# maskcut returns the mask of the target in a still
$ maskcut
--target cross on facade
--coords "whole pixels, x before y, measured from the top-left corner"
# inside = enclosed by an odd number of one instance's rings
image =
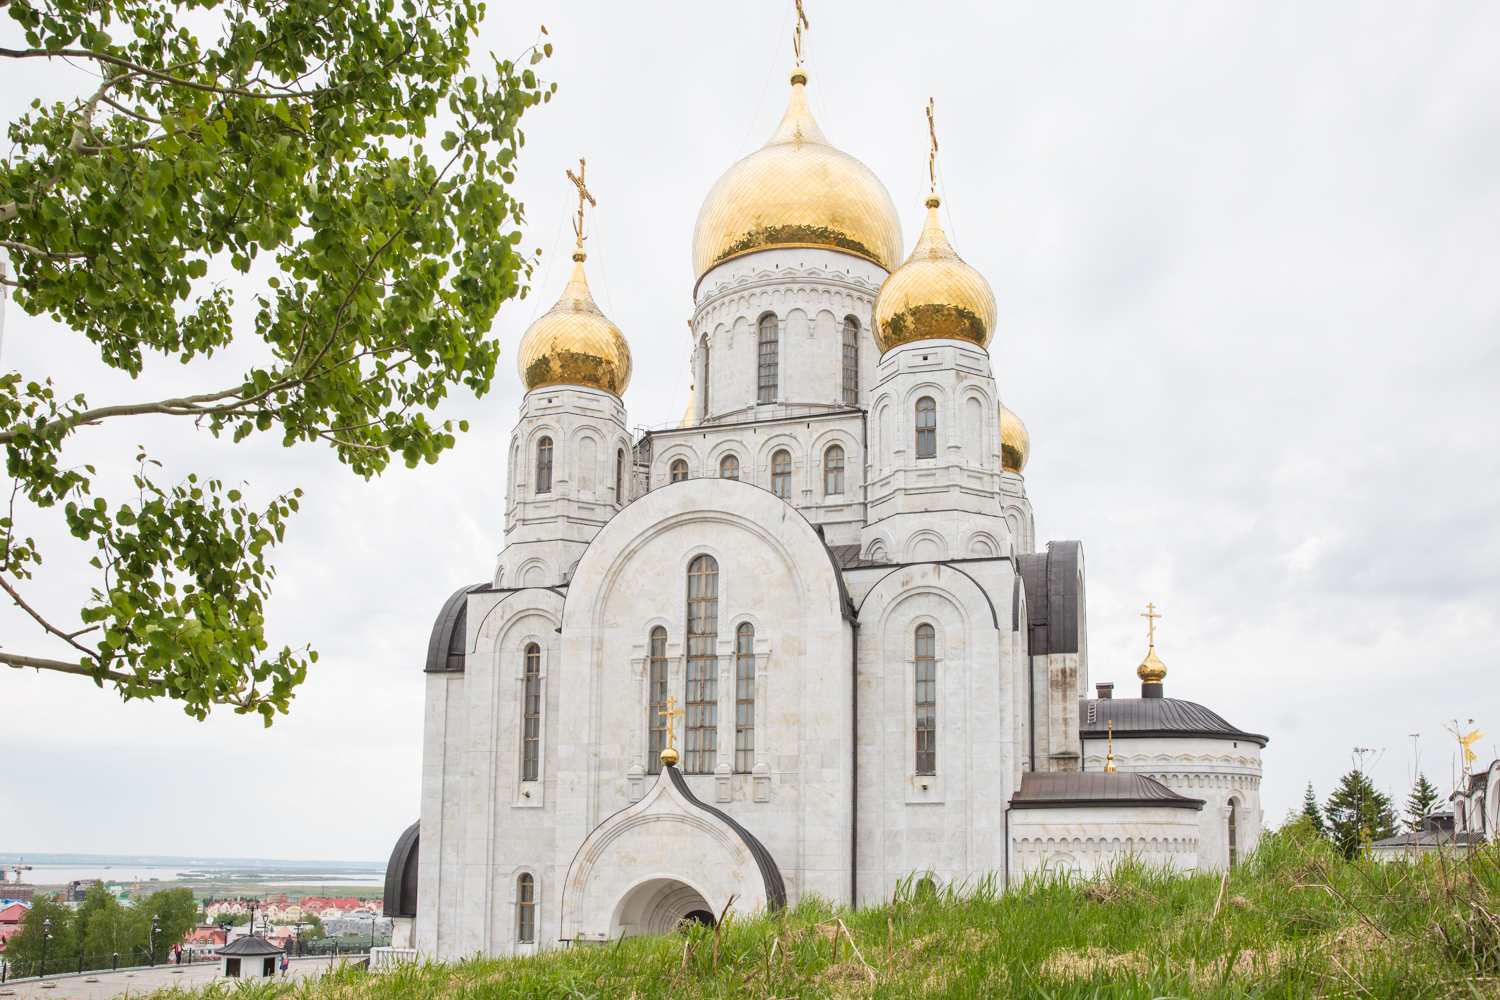
[[[685,711],[676,708],[677,703],[675,697],[670,697],[666,708],[659,711],[665,720],[669,749],[675,749],[674,742],[675,736],[674,725],[675,717],[683,715]]]
[[[1154,603],[1148,603],[1148,612],[1141,615],[1148,618],[1148,634],[1149,644],[1154,648],[1154,620],[1163,616],[1154,612]]]
[[[931,192],[935,194],[935,156],[938,149],[938,144],[935,134],[934,101],[930,96],[926,113],[929,126],[930,147],[929,156],[929,168]]]
[[[794,30],[794,50],[796,58],[796,64],[799,68],[803,63],[802,41],[802,33],[805,28],[811,28],[804,11],[802,0],[795,0],[796,14]]]
[[[579,202],[577,218],[574,222],[575,233],[577,240],[577,251],[582,253],[584,240],[586,236],[584,229],[584,208],[585,200],[591,206],[596,206],[596,201],[586,187],[584,178],[585,172],[585,160],[581,156],[579,173],[576,177],[569,168],[564,170],[568,178],[578,188]]]

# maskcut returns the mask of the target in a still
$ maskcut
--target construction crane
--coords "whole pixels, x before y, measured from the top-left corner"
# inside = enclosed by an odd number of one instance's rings
[[[17,865],[0,865],[0,882],[8,883],[12,882],[10,875],[13,871],[15,874],[14,883],[21,883],[23,880],[22,872],[33,870],[32,866],[25,865],[19,862],[24,862],[24,858],[19,858]]]

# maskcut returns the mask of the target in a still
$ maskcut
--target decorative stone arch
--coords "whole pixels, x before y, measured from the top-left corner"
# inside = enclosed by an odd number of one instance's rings
[[[912,533],[906,541],[903,554],[903,561],[908,563],[941,561],[950,558],[946,541],[940,533],[931,529],[922,529]]]
[[[1006,552],[1001,543],[990,531],[976,530],[968,535],[961,551],[954,557],[959,558],[989,558],[1002,556]],[[983,551],[978,550],[979,545],[983,547]]]
[[[756,485],[763,485],[763,489],[770,490],[772,486],[772,459],[777,451],[786,450],[792,456],[793,496],[788,500],[795,501],[802,488],[806,488],[810,462],[805,443],[786,431],[774,431],[759,445],[756,460],[756,473],[754,481]],[[744,475],[742,470],[742,480],[747,481]],[[798,485],[799,478],[803,481]]]
[[[756,446],[742,437],[734,436],[716,440],[709,447],[707,464],[704,471],[705,476],[720,477],[720,465],[725,454],[733,454],[740,460],[740,480],[754,480],[754,450]]]
[[[885,531],[881,530],[876,535],[867,545],[864,552],[864,557],[867,561],[878,562],[885,562],[890,560],[890,553],[892,549],[892,544],[888,535]]]
[[[543,558],[534,556],[523,561],[517,569],[515,584],[522,589],[550,587],[556,583],[556,573],[553,567]]]
[[[719,621],[724,621],[724,611],[727,606],[726,583],[722,569],[725,561],[722,551],[715,546],[703,543],[693,545],[685,549],[684,553],[680,556],[674,585],[676,589],[676,612],[682,616],[682,623],[678,630],[681,635],[686,636],[686,582],[689,569],[693,561],[701,555],[710,555],[720,569],[717,596],[720,610]],[[724,637],[721,631],[718,636]]]
[[[671,464],[678,459],[687,460],[689,480],[703,477],[703,466],[701,458],[695,446],[687,441],[680,440],[673,442],[664,448],[656,463],[652,476],[653,482],[659,482],[663,485],[671,485],[670,476]]]

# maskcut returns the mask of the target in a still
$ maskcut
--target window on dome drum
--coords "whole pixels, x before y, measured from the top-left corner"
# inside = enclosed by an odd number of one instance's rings
[[[935,399],[924,396],[917,401],[915,410],[916,422],[916,455],[918,459],[936,457],[936,433],[937,421]]]
[[[615,502],[622,507],[624,502],[623,485],[624,457],[623,448],[617,451],[617,459],[615,483]]]
[[[846,406],[857,406],[859,385],[858,370],[858,343],[859,325],[854,316],[847,316],[844,322],[843,334],[842,388],[843,402]]]
[[[1237,833],[1236,828],[1237,810],[1235,801],[1231,799],[1229,803],[1229,812],[1227,830],[1229,865],[1232,869],[1237,864]]]
[[[772,492],[777,496],[784,499],[790,499],[791,493],[791,457],[789,451],[781,450],[774,454],[772,460]]]
[[[916,718],[915,773],[929,775],[936,773],[936,677],[935,631],[931,625],[924,624],[917,627],[915,638],[915,712]]]
[[[550,492],[552,487],[553,459],[553,442],[550,437],[544,436],[538,441],[537,460],[536,493]]]
[[[703,417],[707,417],[709,411],[710,363],[710,349],[706,337],[702,345],[703,358],[702,383]]]
[[[681,459],[677,459],[672,462],[670,466],[670,482],[675,483],[688,480],[688,466],[685,460]]]
[[[825,475],[825,494],[830,495],[842,494],[844,490],[845,453],[843,448],[838,445],[832,445],[825,453],[824,467]]]
[[[768,313],[759,319],[758,356],[758,394],[757,401],[760,405],[776,402],[778,385],[778,324],[776,315]]]
[[[517,940],[521,943],[534,943],[536,928],[536,906],[534,877],[529,873],[522,873],[517,879]]]
[[[736,455],[728,454],[721,459],[720,468],[720,472],[721,478],[738,480],[740,477],[740,464]]]
[[[539,645],[534,643],[527,646],[525,654],[523,759],[522,781],[534,781],[538,780],[539,762],[541,700],[540,670],[541,656]]]
[[[685,698],[683,772],[694,774],[712,773],[716,764],[717,748],[717,637],[718,607],[717,590],[718,568],[715,558],[705,554],[697,557],[691,562],[688,572],[686,689]]]
[[[736,637],[736,721],[735,772],[749,773],[754,767],[755,683],[754,628],[750,623],[743,623],[738,627]]]
[[[668,707],[668,667],[666,650],[667,634],[663,627],[657,626],[652,630],[650,638],[649,691],[648,721],[649,739],[647,769],[649,773],[657,774],[661,771],[660,752],[667,746],[667,718],[665,714]]]

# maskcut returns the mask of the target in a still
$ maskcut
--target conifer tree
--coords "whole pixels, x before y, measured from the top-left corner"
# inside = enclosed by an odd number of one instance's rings
[[[1375,788],[1366,775],[1356,769],[1345,775],[1325,806],[1325,812],[1333,841],[1346,858],[1353,859],[1361,848],[1369,842],[1396,835],[1397,820],[1389,797]]]
[[[1327,836],[1327,826],[1311,782],[1310,781],[1305,792],[1303,807],[1301,815],[1307,819],[1310,827],[1320,836]]]
[[[1419,774],[1418,778],[1408,799],[1405,812],[1409,829],[1415,832],[1421,830],[1424,818],[1432,812],[1438,800],[1438,791],[1423,774]]]

